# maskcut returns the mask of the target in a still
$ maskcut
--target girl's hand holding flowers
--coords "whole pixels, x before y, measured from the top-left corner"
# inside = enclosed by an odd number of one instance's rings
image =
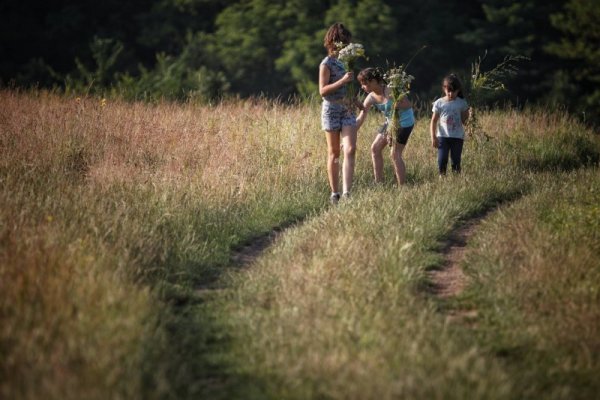
[[[342,79],[350,78],[345,82],[347,83],[346,96],[346,102],[349,108],[355,108],[360,103],[357,99],[357,89],[354,80],[354,72],[353,72],[356,61],[359,58],[366,58],[363,45],[358,43],[352,43],[345,45],[341,42],[336,44],[339,50],[337,57],[343,63],[346,70],[346,74]]]
[[[392,138],[392,146],[395,146],[396,141],[395,138],[396,132],[398,128],[398,109],[401,102],[410,92],[410,83],[414,80],[414,76],[407,74],[402,65],[396,68],[392,68],[384,74],[384,79],[387,83],[387,85],[391,90],[390,96],[393,102],[391,120],[388,126],[388,136]]]
[[[353,81],[354,79],[354,73],[351,71],[347,72],[346,72],[344,76],[340,79],[341,82],[345,84]]]

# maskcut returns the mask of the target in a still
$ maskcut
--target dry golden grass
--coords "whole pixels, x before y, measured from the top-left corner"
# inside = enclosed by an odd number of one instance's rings
[[[214,318],[229,330],[235,348],[214,358],[228,360],[228,382],[240,385],[237,392],[260,398],[508,398],[515,393],[511,374],[466,332],[453,330],[418,289],[427,269],[439,263],[439,242],[457,222],[493,205],[539,189],[533,171],[568,170],[597,162],[597,141],[569,117],[539,112],[481,114],[482,126],[494,139],[487,143],[466,142],[462,177],[436,178],[435,151],[429,144],[429,121],[419,120],[404,154],[408,172],[408,186],[396,189],[389,160],[386,156],[386,184],[373,186],[369,147],[379,118],[371,116],[359,134],[355,190],[352,200],[335,209],[326,209],[328,194],[325,169],[326,153],[317,104],[286,105],[262,100],[235,101],[209,106],[167,103],[151,105],[90,98],[67,98],[44,92],[0,91],[0,350],[0,398],[107,398],[200,397],[207,374],[213,380],[213,370],[198,362],[212,342],[201,335]],[[253,268],[233,278],[231,290],[215,300],[210,311],[191,305],[178,315],[167,301],[185,297],[205,275],[226,266],[233,247],[274,227],[310,215],[304,225],[290,230]],[[584,320],[597,317],[587,299],[572,302],[572,312],[559,323],[582,325]],[[533,263],[522,279],[543,282],[569,274],[552,274]],[[598,330],[586,327],[581,336],[590,339]],[[527,231],[538,223],[520,217]],[[248,377],[249,382],[235,380],[236,373]],[[555,307],[550,300],[539,307]],[[568,336],[559,343],[575,343]]]
[[[405,153],[409,174],[409,186],[399,190],[386,186],[363,189],[349,202],[306,223],[283,237],[272,253],[266,256],[252,269],[234,278],[232,294],[219,309],[227,309],[230,329],[238,340],[235,351],[240,370],[264,380],[266,398],[392,399],[397,398],[518,398],[525,393],[518,374],[494,355],[492,342],[481,349],[475,336],[466,327],[453,326],[419,290],[429,268],[441,262],[437,250],[456,222],[496,206],[496,202],[509,202],[538,190],[536,170],[588,164],[587,155],[598,158],[599,141],[567,117],[559,118],[541,113],[496,113],[482,117],[483,126],[494,134],[490,142],[466,143],[463,176],[438,180],[435,171],[435,152],[430,148],[426,121],[419,121]],[[506,233],[506,249],[518,249],[519,235]],[[506,324],[519,317],[518,310],[499,308],[499,313],[506,313]],[[548,240],[546,232],[530,244],[535,247]],[[537,376],[527,384],[539,390],[542,380]],[[496,248],[493,239],[482,253],[483,258]],[[566,386],[577,392],[577,382],[566,377]],[[483,308],[476,323],[486,325],[486,314]],[[525,146],[516,146],[527,141],[540,151],[533,153]],[[531,368],[544,369],[548,364],[539,359]],[[530,170],[524,160],[534,160],[536,169]],[[514,263],[505,253],[498,262]],[[516,130],[501,130],[496,127],[510,125]],[[525,219],[510,217],[517,224]],[[551,196],[546,192],[542,195],[551,202]]]
[[[278,207],[271,193],[314,188],[314,180],[323,180],[320,161],[324,158],[314,108],[253,101],[225,103],[212,107],[169,104],[150,105],[88,98],[64,98],[45,92],[2,91],[0,122],[0,293],[0,352],[2,356],[0,395],[4,398],[137,398],[141,392],[142,361],[148,358],[146,346],[165,347],[160,304],[147,286],[138,284],[137,276],[153,276],[184,275],[165,263],[191,264],[217,256],[227,257],[227,244],[212,245],[209,237],[230,236],[249,216],[236,211],[245,203],[257,208]],[[241,230],[238,240],[281,222],[276,212]],[[149,374],[160,381],[164,367],[157,366]]]
[[[4,148],[9,151],[3,158],[2,162],[16,161],[10,157],[11,148],[23,165],[57,168],[56,158],[80,157],[67,166],[75,169],[95,185],[110,185],[115,182],[142,183],[150,181],[174,186],[198,184],[209,193],[229,195],[233,187],[238,195],[243,194],[253,182],[267,180],[276,185],[280,180],[300,174],[311,177],[318,160],[323,158],[320,140],[305,139],[307,134],[321,138],[315,107],[291,107],[276,103],[246,101],[207,106],[167,104],[152,105],[124,103],[116,100],[106,101],[91,98],[61,99],[45,92],[29,95],[6,91],[1,94],[5,118],[3,124]]]

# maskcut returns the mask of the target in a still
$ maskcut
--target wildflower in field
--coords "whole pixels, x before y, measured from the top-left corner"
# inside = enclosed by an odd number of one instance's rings
[[[404,67],[402,65],[389,69],[384,75],[384,80],[390,89],[390,96],[393,102],[392,112],[390,120],[387,126],[387,133],[389,138],[394,138],[394,133],[398,128],[398,112],[397,105],[400,100],[409,94],[410,90],[410,83],[414,80],[414,76],[407,74]],[[395,146],[396,141],[391,139],[392,146]]]
[[[467,122],[467,134],[472,137],[479,139],[483,138],[489,140],[489,136],[483,132],[477,114],[477,109],[483,105],[485,98],[500,92],[507,90],[504,81],[517,73],[518,69],[514,63],[529,59],[523,56],[508,56],[491,70],[482,72],[481,65],[486,55],[485,53],[483,57],[479,57],[471,66],[471,75],[467,87],[467,96],[471,105],[470,109],[469,118]]]
[[[342,43],[336,43],[337,48],[339,49],[337,58],[344,64],[344,66],[347,72],[353,72],[356,62],[360,58],[366,58],[365,51],[363,45],[359,43],[350,43],[346,46]],[[357,87],[354,81],[348,82],[346,93],[346,100],[350,107],[353,107],[357,94]]]
[[[363,45],[358,43],[351,43],[345,46],[341,43],[337,43],[338,48],[340,49],[338,53],[338,58],[347,68],[348,71],[353,70],[355,63],[358,58],[366,58],[365,51]]]
[[[107,102],[106,98],[102,98],[100,102],[100,104],[102,108],[106,106]]]

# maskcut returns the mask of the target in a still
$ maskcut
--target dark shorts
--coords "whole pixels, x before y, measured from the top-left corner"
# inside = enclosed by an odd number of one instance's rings
[[[408,127],[399,127],[397,131],[396,132],[396,139],[397,143],[404,145],[406,145],[414,126],[410,126]],[[385,135],[385,134],[387,127],[387,123],[381,126],[378,131],[380,134]]]
[[[400,127],[396,135],[396,139],[399,144],[406,145],[414,126],[409,126],[411,127]]]

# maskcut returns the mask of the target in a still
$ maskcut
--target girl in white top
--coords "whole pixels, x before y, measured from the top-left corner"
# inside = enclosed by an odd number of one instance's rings
[[[391,140],[396,140],[397,144],[392,148],[391,156],[398,185],[406,184],[406,171],[405,164],[402,158],[402,154],[415,123],[412,105],[405,95],[395,106],[399,111],[398,130],[393,133],[394,138],[389,137],[386,132],[392,113],[393,103],[391,96],[391,89],[387,86],[383,76],[383,71],[378,68],[366,68],[359,73],[357,77],[363,90],[368,93],[363,103],[363,108],[356,119],[357,129],[362,125],[370,108],[375,107],[385,115],[387,121],[380,127],[379,132],[371,146],[371,151],[375,181],[383,182],[383,150]]]
[[[445,175],[449,156],[450,156],[453,171],[459,173],[461,169],[461,161],[464,138],[465,134],[463,125],[467,122],[469,114],[469,108],[467,103],[464,99],[461,82],[453,73],[444,78],[442,86],[445,96],[436,100],[433,104],[433,112],[430,127],[432,146],[438,149],[438,168],[440,176]]]

